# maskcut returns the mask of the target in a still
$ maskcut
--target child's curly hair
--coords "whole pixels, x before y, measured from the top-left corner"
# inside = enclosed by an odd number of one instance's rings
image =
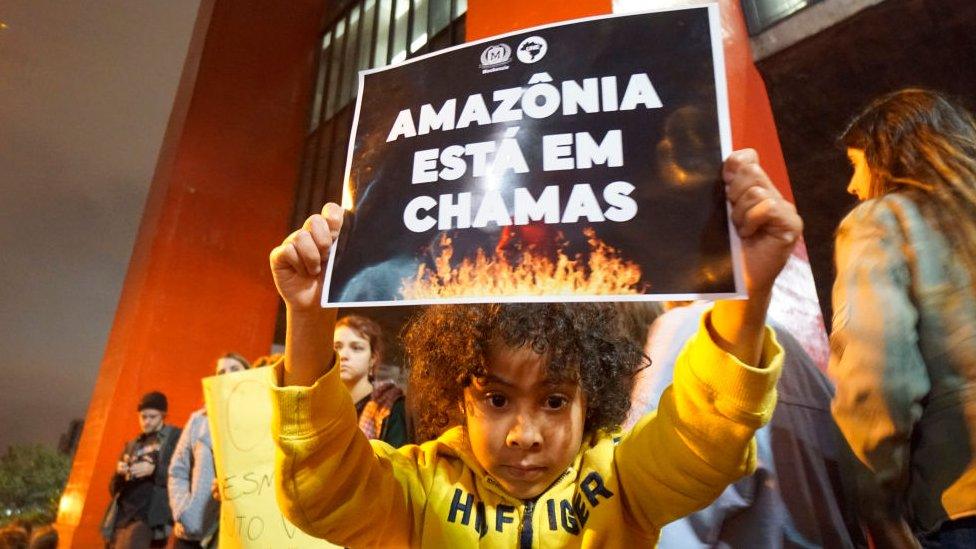
[[[588,434],[617,427],[624,419],[630,406],[630,395],[636,372],[649,363],[641,350],[620,333],[613,305],[592,303],[549,304],[504,304],[448,305],[428,307],[406,327],[403,337],[409,359],[409,391],[411,406],[417,415],[416,434],[418,443],[435,438],[449,427],[464,424],[461,406],[463,391],[473,379],[488,374],[487,354],[489,345],[493,340],[514,348],[526,346],[547,358],[547,375],[554,380],[571,380],[579,384],[587,401],[584,430]]]

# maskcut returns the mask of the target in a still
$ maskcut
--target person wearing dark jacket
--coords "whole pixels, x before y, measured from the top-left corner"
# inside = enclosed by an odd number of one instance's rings
[[[142,433],[134,439],[126,443],[116,467],[109,489],[113,497],[102,525],[102,533],[109,547],[116,549],[137,549],[165,546],[172,530],[172,517],[168,501],[167,480],[169,465],[180,434],[179,428],[164,423],[168,406],[165,394],[155,391],[143,395],[138,406],[139,419]]]

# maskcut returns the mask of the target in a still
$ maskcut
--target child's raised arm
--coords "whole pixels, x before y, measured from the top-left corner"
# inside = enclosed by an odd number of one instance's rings
[[[372,445],[360,429],[353,403],[336,370],[332,368],[334,354],[332,344],[337,310],[320,308],[323,289],[323,266],[341,227],[343,211],[339,205],[325,204],[321,214],[315,214],[271,252],[270,261],[275,284],[286,305],[287,323],[285,358],[279,379],[272,387],[272,431],[276,446],[275,486],[279,507],[287,519],[307,533],[341,545],[354,547],[405,546],[414,527],[411,497],[425,497],[416,455],[401,454],[387,444],[379,441]]]
[[[322,212],[308,218],[302,228],[289,235],[269,256],[275,284],[286,305],[286,336],[283,385],[296,385],[311,386],[331,366],[333,357],[332,338],[336,316],[336,309],[322,309],[320,303],[323,287],[323,263],[327,260],[332,245],[342,224],[343,209],[338,205],[330,202],[324,206]]]
[[[717,345],[746,364],[756,366],[760,364],[766,313],[775,279],[786,263],[802,232],[803,224],[794,206],[783,198],[760,165],[757,153],[752,148],[732,152],[724,164],[723,172],[728,198],[732,206],[732,221],[741,239],[745,265],[745,282],[749,297],[746,301],[720,301],[716,303],[710,316],[709,331]]]
[[[775,388],[782,363],[782,352],[771,331],[763,327],[774,281],[788,259],[803,229],[795,208],[780,195],[758,163],[758,155],[750,149],[733,153],[724,163],[723,174],[732,208],[731,220],[741,239],[745,262],[745,281],[749,299],[742,301],[719,301],[702,320],[702,327],[686,345],[674,367],[674,383],[662,394],[657,411],[644,417],[616,447],[615,458],[621,492],[634,523],[653,530],[712,501],[730,483],[753,471],[758,457],[753,433],[771,418],[776,400]]]

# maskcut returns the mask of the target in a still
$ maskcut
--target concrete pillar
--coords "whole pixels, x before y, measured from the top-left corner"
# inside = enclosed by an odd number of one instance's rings
[[[111,332],[57,522],[65,547],[100,547],[99,525],[109,500],[108,483],[124,442],[139,433],[135,407],[142,393],[158,389],[169,395],[169,422],[181,426],[191,411],[203,405],[200,378],[212,374],[215,357],[233,349],[251,358],[268,353],[272,342],[278,299],[270,277],[267,255],[288,230],[307,118],[323,5],[321,0],[293,0],[285,4],[255,0],[202,0],[184,71],[160,154]]]

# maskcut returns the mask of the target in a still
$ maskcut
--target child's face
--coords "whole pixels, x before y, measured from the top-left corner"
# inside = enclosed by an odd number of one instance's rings
[[[474,457],[509,494],[520,499],[530,499],[539,495],[555,481],[570,465],[581,447],[585,414],[585,403],[578,382],[551,382],[546,379],[545,359],[528,348],[517,349],[494,343],[488,351],[488,376],[475,379],[464,391],[464,399],[467,431]]]

